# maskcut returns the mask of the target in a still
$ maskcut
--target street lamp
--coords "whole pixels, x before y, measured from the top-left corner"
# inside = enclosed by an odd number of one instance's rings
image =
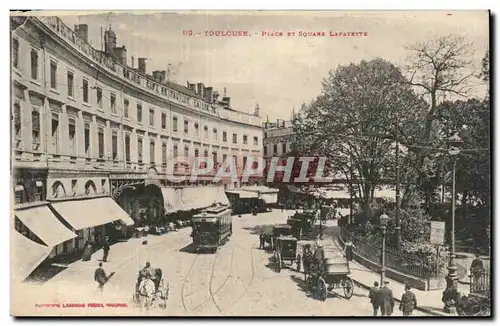
[[[455,216],[456,196],[455,192],[456,172],[456,165],[457,157],[460,152],[460,148],[463,142],[456,132],[454,135],[449,138],[449,149],[448,153],[452,158],[453,163],[452,172],[452,197],[451,220],[451,243],[450,258],[448,266],[447,285],[447,290],[450,292],[456,289],[456,280],[458,279],[457,272],[457,267],[455,263]],[[451,313],[456,313],[456,305],[450,305],[445,308],[446,312]]]
[[[381,272],[381,286],[383,286],[385,278],[385,249],[386,233],[386,229],[389,218],[384,212],[380,217],[380,224],[382,228],[383,233],[382,252]]]

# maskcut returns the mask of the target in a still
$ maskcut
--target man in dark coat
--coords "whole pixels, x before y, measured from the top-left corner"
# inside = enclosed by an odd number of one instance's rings
[[[411,286],[406,284],[405,289],[406,292],[402,295],[399,310],[403,312],[403,316],[411,316],[413,311],[417,306],[417,300],[415,295],[411,290]]]
[[[482,260],[478,257],[480,257],[479,253],[476,253],[476,258],[472,261],[471,265],[470,270],[471,275],[474,277],[475,284],[478,285],[480,278],[484,270],[484,266]]]
[[[389,281],[385,281],[383,286],[380,291],[381,307],[381,312],[382,316],[391,316],[393,311],[394,305],[394,299],[392,290],[388,288]]]
[[[370,289],[369,294],[369,298],[373,308],[373,316],[377,316],[380,305],[381,307],[380,292],[379,283],[375,281],[374,286]]]
[[[99,284],[98,288],[102,293],[103,289],[103,288],[108,279],[108,278],[103,268],[102,267],[102,261],[101,263],[100,261],[99,266],[95,271],[94,276],[94,280]]]
[[[108,254],[110,249],[109,240],[110,239],[106,236],[103,241],[102,248],[103,246],[103,256],[102,261],[105,262],[107,261]]]

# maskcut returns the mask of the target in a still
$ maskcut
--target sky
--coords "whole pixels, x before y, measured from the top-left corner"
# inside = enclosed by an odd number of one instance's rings
[[[473,60],[478,68],[489,44],[489,30],[488,11],[445,11],[341,12],[256,12],[112,12],[91,13],[93,12],[55,12],[70,27],[77,23],[89,25],[89,39],[94,47],[101,49],[101,27],[106,28],[110,25],[117,35],[117,46],[126,45],[129,65],[131,64],[131,56],[148,58],[147,71],[150,75],[153,70],[167,70],[168,63],[177,68],[176,82],[185,86],[187,81],[202,82],[207,86],[212,86],[221,93],[225,87],[233,108],[237,110],[252,113],[256,104],[260,107],[261,116],[270,120],[290,118],[292,109],[298,110],[303,103],[308,103],[321,93],[321,83],[328,71],[339,66],[380,57],[402,67],[408,54],[405,49],[406,45],[452,34],[462,36],[474,46]],[[272,32],[325,32],[326,36],[313,37],[261,36],[261,31]],[[202,34],[205,30],[248,31],[251,36],[233,37],[209,37]],[[329,37],[329,32],[367,32],[367,37]],[[182,32],[189,30],[202,35],[184,36]]]

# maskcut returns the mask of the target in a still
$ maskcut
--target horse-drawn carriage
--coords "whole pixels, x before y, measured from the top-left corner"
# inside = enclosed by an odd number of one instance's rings
[[[321,220],[326,220],[335,219],[336,215],[336,210],[334,206],[332,205],[322,205],[321,208],[320,212]]]
[[[326,258],[319,261],[315,260],[311,254],[306,254],[307,250],[303,248],[304,252],[303,258],[304,262],[304,274],[310,291],[320,300],[326,300],[328,293],[334,289],[342,288],[345,296],[348,299],[352,298],[354,285],[352,280],[348,275],[350,274],[349,263],[344,257],[330,258]]]
[[[306,210],[302,212],[296,212],[293,216],[288,218],[287,223],[289,225],[292,227],[292,234],[300,240],[302,239],[304,233],[312,229],[316,219],[316,210]]]
[[[159,308],[166,309],[169,292],[169,283],[165,283],[161,269],[154,269],[152,275],[145,275],[140,272],[137,281],[135,288],[135,292],[133,296],[133,301],[136,306],[145,308],[149,309],[157,305]],[[152,282],[147,281],[143,282],[148,277]]]
[[[277,225],[273,225],[271,233],[262,232],[259,236],[261,241],[262,246],[269,244],[271,251],[275,248],[277,241],[277,239],[281,236],[288,236],[292,235],[292,226],[285,224],[275,224]]]
[[[297,239],[292,236],[280,236],[275,239],[275,243],[273,257],[274,262],[275,266],[277,272],[281,272],[281,269],[286,266],[286,262],[288,261],[291,267],[295,261],[297,271],[300,271],[301,262],[301,258],[300,254],[297,254]]]

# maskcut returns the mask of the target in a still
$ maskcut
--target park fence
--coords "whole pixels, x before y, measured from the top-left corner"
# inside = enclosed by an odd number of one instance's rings
[[[443,267],[438,264],[427,259],[403,253],[397,252],[393,248],[386,247],[385,254],[385,266],[390,269],[408,275],[427,280],[439,278],[441,277]],[[341,236],[344,241],[350,241],[354,244],[356,252],[361,256],[381,266],[382,260],[382,246],[371,244],[366,241],[359,238],[344,228],[341,228]]]
[[[470,293],[476,294],[490,298],[490,273],[488,270],[484,270],[479,273],[474,275],[474,274],[470,275],[471,280],[470,281]]]

